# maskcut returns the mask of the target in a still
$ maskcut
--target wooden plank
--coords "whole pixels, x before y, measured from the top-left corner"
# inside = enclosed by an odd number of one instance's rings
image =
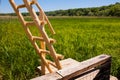
[[[62,67],[62,69],[66,69],[70,66],[76,66],[80,63],[79,62],[70,58],[62,60],[61,59],[60,63]],[[50,65],[51,68],[53,72],[55,72],[59,70],[54,67],[55,66]],[[41,66],[37,67],[41,72]],[[46,68],[46,74],[50,73],[49,72]]]
[[[67,77],[59,73],[58,72],[58,71],[53,73],[47,74],[43,76],[41,76],[37,78],[31,79],[34,80],[94,80],[94,79],[100,72],[102,67],[103,69],[105,65],[105,68],[107,64],[108,66],[109,61],[111,60],[109,60],[111,57],[107,55],[101,55],[99,56],[98,56],[94,58],[81,62],[76,61],[72,59],[71,58],[67,59],[61,61],[62,66],[64,66],[62,70],[58,70],[60,71],[64,70],[65,72],[64,74],[68,75],[67,76]],[[97,66],[101,64],[103,65],[99,68],[94,68],[94,65],[92,69],[91,66],[88,65],[92,65],[93,65],[93,62],[95,65],[95,67]],[[110,80],[118,80],[116,77],[112,76],[110,76]],[[87,67],[85,69],[81,66]],[[81,70],[79,70],[78,66],[79,67],[80,67]],[[71,70],[73,70],[72,74],[71,71]],[[80,71],[81,73],[77,73]],[[104,63],[105,63],[104,66],[103,63]],[[84,71],[85,74],[83,74]],[[77,77],[74,76],[78,75],[77,76]],[[108,62],[104,62],[107,61],[108,61]],[[75,70],[77,69],[78,71]]]
[[[90,72],[92,73],[87,74],[75,79],[76,80],[93,80],[98,73],[99,73],[99,69],[97,70]]]
[[[74,79],[77,80],[94,80],[95,76],[99,73],[100,70],[98,69],[94,71],[92,71],[92,72],[81,77]],[[111,75],[110,76],[110,80],[119,80],[117,78]]]
[[[30,80],[62,80],[63,77],[56,73],[50,73],[46,75],[45,75],[35,78],[34,78]],[[73,80],[94,80],[95,76],[99,73],[99,70],[96,70],[88,74],[75,79]],[[119,80],[115,77],[110,75],[110,80]]]
[[[117,78],[111,75],[110,78],[110,80],[119,80]]]
[[[77,76],[81,74],[85,71],[90,70],[90,69],[100,65],[104,63],[109,59],[110,59],[110,56],[106,55],[103,54],[103,55],[98,56],[88,60],[84,61],[80,63],[78,64],[80,65],[75,66],[77,65],[73,66],[68,66],[67,68],[57,71],[57,73],[64,77],[63,80],[67,80],[73,77]]]
[[[46,71],[46,75],[41,76],[36,78],[30,79],[33,80],[55,80],[62,79],[61,75],[60,75],[57,73],[55,72],[58,71],[56,68],[51,65],[50,68],[51,66],[52,71],[54,71],[54,73],[49,73],[49,72],[46,68],[47,73]],[[63,69],[67,69],[69,66],[73,66],[74,64],[74,66],[79,64],[79,62],[70,58],[67,59],[63,60],[60,61],[60,62],[63,68]],[[37,67],[41,70],[41,66]]]
[[[92,73],[87,74],[75,79],[76,80],[94,80],[94,79],[99,72],[100,70],[98,68],[97,70],[90,72]],[[110,76],[110,80],[119,80],[117,78],[111,75]]]
[[[41,76],[42,77],[39,77],[31,79],[32,80],[58,80],[62,78],[59,74],[55,73],[49,73],[49,74]]]

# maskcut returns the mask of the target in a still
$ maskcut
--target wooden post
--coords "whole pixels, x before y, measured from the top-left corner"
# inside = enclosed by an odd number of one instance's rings
[[[43,61],[41,59],[41,74],[44,75],[45,73],[45,65]],[[46,50],[45,42],[43,41],[39,42],[41,43],[41,49]],[[44,59],[46,57],[46,53],[41,53],[41,55]]]
[[[111,58],[109,58],[105,63],[100,65],[98,68],[99,69],[101,70],[99,72],[93,80],[110,80],[110,76],[111,64]]]

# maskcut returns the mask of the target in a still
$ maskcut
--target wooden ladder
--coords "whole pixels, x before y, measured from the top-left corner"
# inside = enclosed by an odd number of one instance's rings
[[[21,22],[26,33],[29,38],[29,39],[34,47],[38,55],[40,56],[41,60],[41,72],[42,74],[46,74],[47,69],[49,72],[50,73],[54,72],[51,68],[50,64],[51,65],[53,66],[58,70],[62,69],[62,67],[59,61],[59,59],[62,59],[63,57],[62,55],[58,54],[56,54],[56,52],[53,46],[53,43],[56,41],[53,39],[49,38],[46,32],[44,26],[45,28],[45,24],[47,24],[49,27],[50,31],[54,34],[55,34],[55,32],[48,19],[44,12],[38,3],[37,0],[23,0],[23,3],[25,4],[20,5],[16,5],[15,1],[13,0],[9,0],[11,5],[12,5],[12,6],[20,21]],[[31,22],[25,20],[19,9],[21,8],[27,8],[27,9],[30,14],[30,17],[31,15],[33,21]],[[29,28],[29,26],[32,26],[30,25],[35,25],[39,31],[39,32],[41,36],[34,36],[31,32]],[[48,54],[53,57],[54,62],[51,61],[46,59],[46,54]],[[39,12],[39,17],[36,13],[32,6],[34,5],[38,8]],[[40,41],[40,47],[38,44],[36,41]],[[49,49],[47,50],[46,51],[46,46]]]

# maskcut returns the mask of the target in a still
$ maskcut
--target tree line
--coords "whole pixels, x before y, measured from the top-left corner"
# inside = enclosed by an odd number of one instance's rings
[[[47,12],[45,13],[49,16],[120,16],[120,3],[117,2],[117,3],[109,5],[109,6],[96,7],[90,8],[81,8],[73,9],[63,10],[59,10]]]
[[[53,11],[45,12],[47,16],[116,16],[120,17],[120,4],[118,1],[117,3],[106,6],[99,7],[87,8],[79,8],[73,9],[63,10],[59,10]],[[16,14],[14,13],[9,13],[5,14],[0,14],[0,15],[4,15],[2,16],[7,15],[12,16],[16,16]],[[29,14],[24,12],[21,14],[24,16],[29,16]],[[37,11],[36,13],[39,15],[39,14]]]

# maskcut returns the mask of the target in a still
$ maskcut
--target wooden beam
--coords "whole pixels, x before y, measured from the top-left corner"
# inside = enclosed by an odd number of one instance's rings
[[[79,62],[70,58],[62,60],[60,62],[62,66],[63,69],[66,69],[70,66],[75,66],[76,64],[76,67],[79,63]],[[53,65],[50,65],[51,68],[53,72],[57,72],[58,71],[57,68],[53,67]],[[37,67],[39,71],[41,71],[41,66],[40,66],[38,67]],[[49,72],[46,68],[46,74],[50,73]],[[38,72],[40,73],[42,72]],[[55,64],[55,63],[54,62],[54,64]]]
[[[34,26],[36,24],[33,22],[26,22],[26,26]]]
[[[49,73],[49,74],[41,76],[42,77],[38,77],[30,80],[58,80],[62,78],[59,74],[55,73]]]
[[[79,65],[71,67],[69,65],[68,69],[63,69],[56,72],[61,75],[63,78],[63,80],[67,80],[71,78],[79,75],[86,71],[98,66],[99,66],[104,63],[108,61],[108,59],[109,61],[111,57],[107,55],[103,55],[105,54],[98,56],[87,60],[80,63]]]
[[[18,5],[17,8],[17,9],[21,8],[25,8],[26,7],[23,3],[22,5]]]
[[[70,59],[63,60],[63,63],[61,60],[61,62],[63,69],[60,70],[53,73],[52,72],[51,79],[49,78],[50,74],[47,74],[43,76],[39,77],[39,80],[109,80],[109,77],[111,78],[110,80],[112,80],[113,77],[110,77],[110,68],[111,56],[103,54],[104,55],[100,55],[96,57],[92,58],[82,62],[78,62],[74,60],[69,58]],[[56,75],[59,77],[54,79],[54,75]],[[38,78],[34,78],[33,80],[38,80]],[[116,80],[118,79],[113,78]],[[102,79],[100,78],[101,76],[102,78]],[[61,75],[61,79],[60,77]],[[104,77],[106,78],[103,78]]]

